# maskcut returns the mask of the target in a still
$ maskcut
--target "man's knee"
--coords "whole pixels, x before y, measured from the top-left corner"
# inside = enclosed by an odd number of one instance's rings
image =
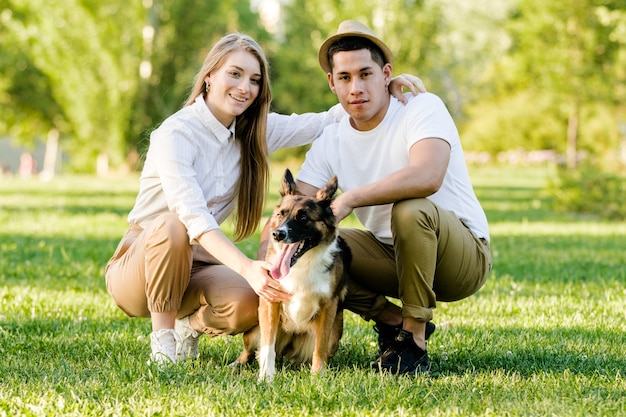
[[[435,229],[438,216],[438,211],[437,207],[433,202],[426,198],[417,198],[396,202],[393,206],[391,220],[393,234],[405,232],[413,234],[415,229]]]

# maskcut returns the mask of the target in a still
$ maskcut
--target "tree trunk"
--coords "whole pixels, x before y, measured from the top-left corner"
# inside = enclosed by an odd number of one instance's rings
[[[568,121],[567,138],[566,160],[568,169],[572,169],[576,168],[577,164],[577,141],[579,118],[579,104],[578,100],[573,100]]]
[[[40,178],[44,180],[48,180],[52,179],[55,175],[58,156],[58,147],[59,131],[53,128],[49,130],[47,137],[44,159],[43,166],[42,170],[40,174]]]
[[[107,176],[109,173],[109,159],[107,154],[105,153],[101,153],[97,155],[96,170],[98,176],[101,177]]]

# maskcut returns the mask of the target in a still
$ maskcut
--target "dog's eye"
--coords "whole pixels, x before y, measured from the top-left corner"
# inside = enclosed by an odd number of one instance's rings
[[[301,222],[305,222],[308,221],[308,217],[305,211],[299,211],[297,215],[297,220]]]

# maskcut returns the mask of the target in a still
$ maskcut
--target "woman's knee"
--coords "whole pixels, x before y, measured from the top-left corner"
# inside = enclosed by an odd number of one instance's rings
[[[175,213],[170,212],[161,215],[156,218],[151,226],[151,240],[158,242],[159,246],[164,245],[168,246],[170,250],[175,252],[182,251],[191,253],[192,248],[190,244],[186,228]]]
[[[231,292],[227,298],[218,304],[207,306],[203,320],[209,333],[213,333],[223,335],[235,335],[247,331],[258,323],[258,295],[251,289],[246,289],[240,288],[235,294]]]
[[[250,329],[258,323],[258,305],[259,299],[257,294],[252,290],[244,292],[246,294],[240,294],[237,300],[235,300],[233,307],[233,313],[230,321],[232,334],[242,333]]]

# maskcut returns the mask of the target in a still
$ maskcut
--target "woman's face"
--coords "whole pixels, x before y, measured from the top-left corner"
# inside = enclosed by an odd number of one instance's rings
[[[226,55],[223,65],[206,77],[205,82],[210,85],[210,90],[207,95],[206,102],[213,115],[226,127],[231,125],[235,117],[241,115],[252,104],[259,94],[262,79],[261,68],[258,60],[252,53],[242,50],[237,50]]]

